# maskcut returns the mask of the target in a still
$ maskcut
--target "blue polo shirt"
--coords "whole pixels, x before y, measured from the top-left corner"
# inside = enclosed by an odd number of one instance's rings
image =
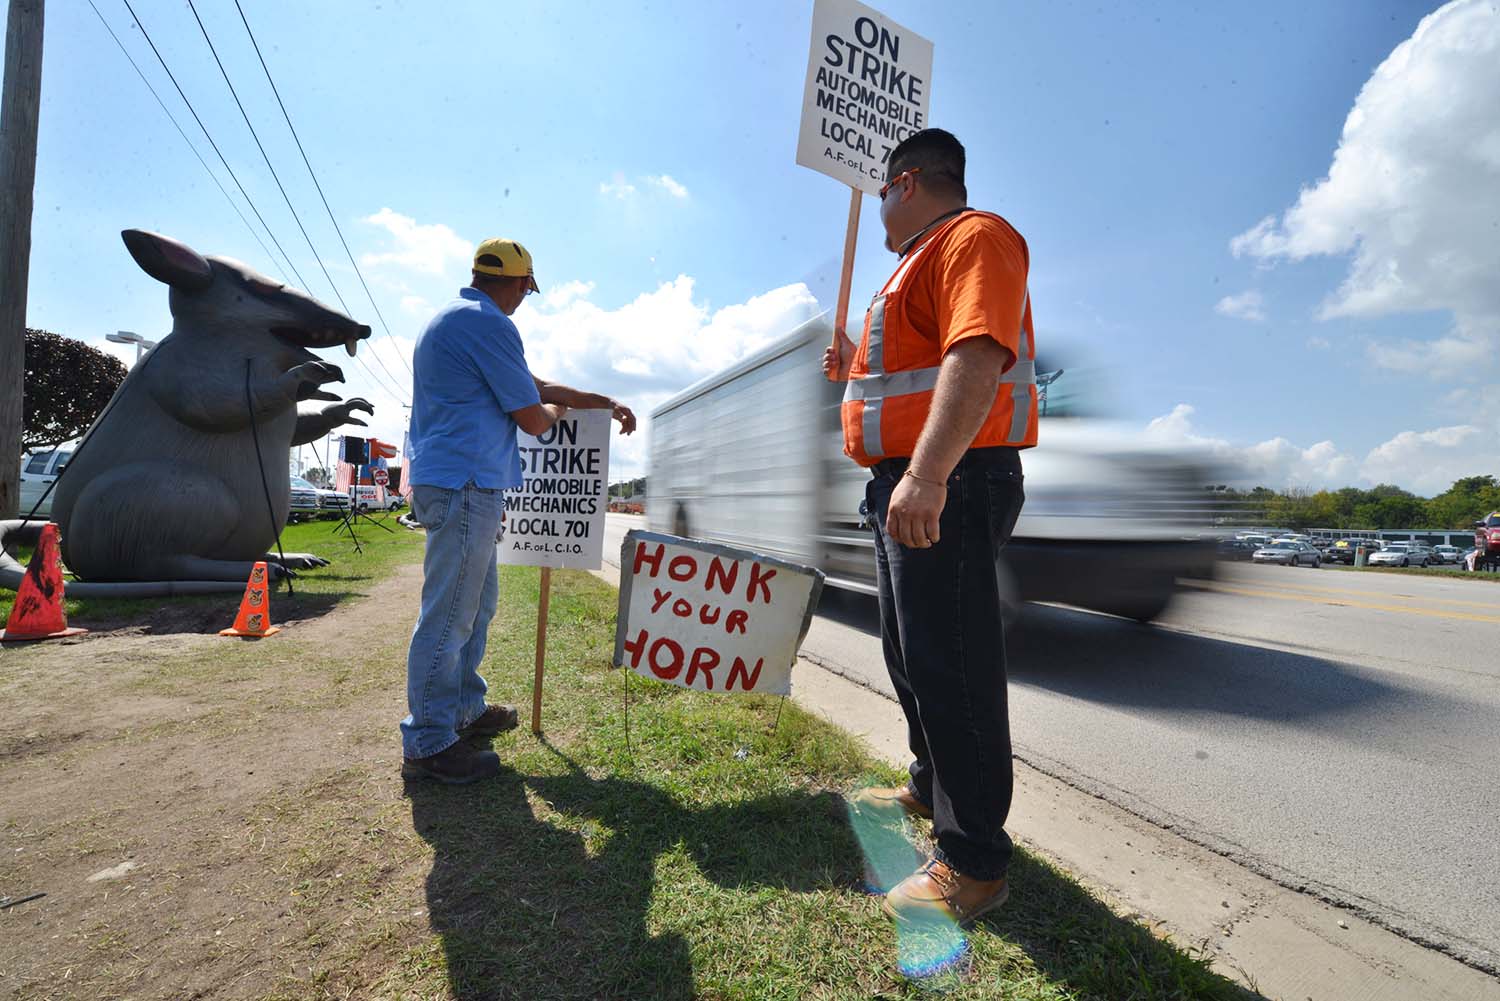
[[[485,293],[467,286],[435,315],[417,340],[413,358],[414,396],[410,429],[409,483],[458,489],[470,482],[487,489],[511,489],[523,485],[522,468],[516,440],[517,426],[509,414],[540,402],[535,382],[527,366],[518,329]]]

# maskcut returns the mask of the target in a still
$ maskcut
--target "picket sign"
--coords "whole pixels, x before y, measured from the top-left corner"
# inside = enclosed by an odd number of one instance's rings
[[[815,0],[796,162],[850,186],[850,201],[834,327],[834,347],[845,335],[862,193],[879,194],[891,150],[904,138],[928,126],[933,44],[857,0]]]
[[[506,528],[497,544],[499,564],[541,567],[533,685],[532,732],[541,735],[542,699],[552,568],[600,569],[602,561],[602,540],[605,524],[611,419],[610,410],[569,410],[551,429],[536,437],[521,432],[516,438],[523,469],[523,486],[506,492]]]
[[[614,664],[643,677],[711,693],[790,694],[790,672],[825,581],[822,571],[769,556],[724,545],[645,531],[630,531],[623,542]]]

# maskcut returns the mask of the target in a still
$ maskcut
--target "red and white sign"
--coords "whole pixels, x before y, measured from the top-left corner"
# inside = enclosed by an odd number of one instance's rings
[[[381,487],[386,487],[389,483],[389,475],[386,469],[377,467],[372,472],[372,479],[374,484]]]
[[[789,694],[790,672],[823,585],[823,574],[816,569],[722,545],[649,532],[630,531],[624,541],[614,664],[647,678],[708,692]]]

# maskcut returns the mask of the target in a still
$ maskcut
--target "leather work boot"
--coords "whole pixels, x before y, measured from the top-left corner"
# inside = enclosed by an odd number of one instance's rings
[[[518,711],[514,705],[487,705],[485,711],[477,718],[466,726],[456,731],[460,737],[480,736],[484,737],[495,736],[518,726]]]
[[[418,759],[404,758],[401,771],[403,778],[411,779],[424,778],[448,784],[467,784],[497,775],[500,767],[499,755],[492,751],[477,749],[460,741],[433,755]]]
[[[897,921],[914,922],[930,921],[936,917],[945,917],[962,926],[967,926],[986,913],[1002,905],[1008,896],[1008,885],[1005,877],[990,881],[978,880],[964,875],[935,858],[888,892],[882,909]]]
[[[930,819],[934,816],[932,809],[915,797],[907,787],[873,787],[864,789],[850,797],[851,804],[857,809],[893,813],[899,810],[909,815]]]

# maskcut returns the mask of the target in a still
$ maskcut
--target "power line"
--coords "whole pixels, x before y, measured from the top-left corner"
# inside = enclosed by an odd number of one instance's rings
[[[292,274],[303,289],[309,288],[308,283],[300,274],[229,163],[194,107],[128,0],[122,0],[134,21],[181,98],[236,186],[276,248],[280,252]],[[356,354],[355,360],[376,386],[394,395],[399,402],[410,398],[398,388],[392,391],[391,386],[383,383]]]
[[[91,8],[153,97],[176,129],[195,157],[205,170],[276,268],[281,273],[284,280],[288,280],[285,272],[260,235],[253,227],[208,165],[140,68],[92,0],[88,0]]]
[[[343,235],[314,171],[277,88],[241,6],[239,0],[234,0],[237,9],[290,131],[342,245],[369,300],[388,336],[393,336]],[[407,369],[409,375],[414,375],[404,356],[398,350],[397,357]]]
[[[196,9],[194,0],[188,0],[188,5],[195,19],[226,84],[263,159],[297,226],[346,315],[352,312],[347,305],[310,238],[277,173],[237,93]],[[390,382],[387,388],[395,387],[395,394],[399,400],[406,398],[400,389],[400,383],[372,350],[375,361],[385,372]],[[360,359],[360,363],[371,378],[380,380]]]
[[[306,282],[300,275],[268,225],[241,183],[184,92],[128,0],[122,0],[142,34],[187,107],[244,198],[276,247],[286,261],[288,267],[301,285],[305,288]]]

